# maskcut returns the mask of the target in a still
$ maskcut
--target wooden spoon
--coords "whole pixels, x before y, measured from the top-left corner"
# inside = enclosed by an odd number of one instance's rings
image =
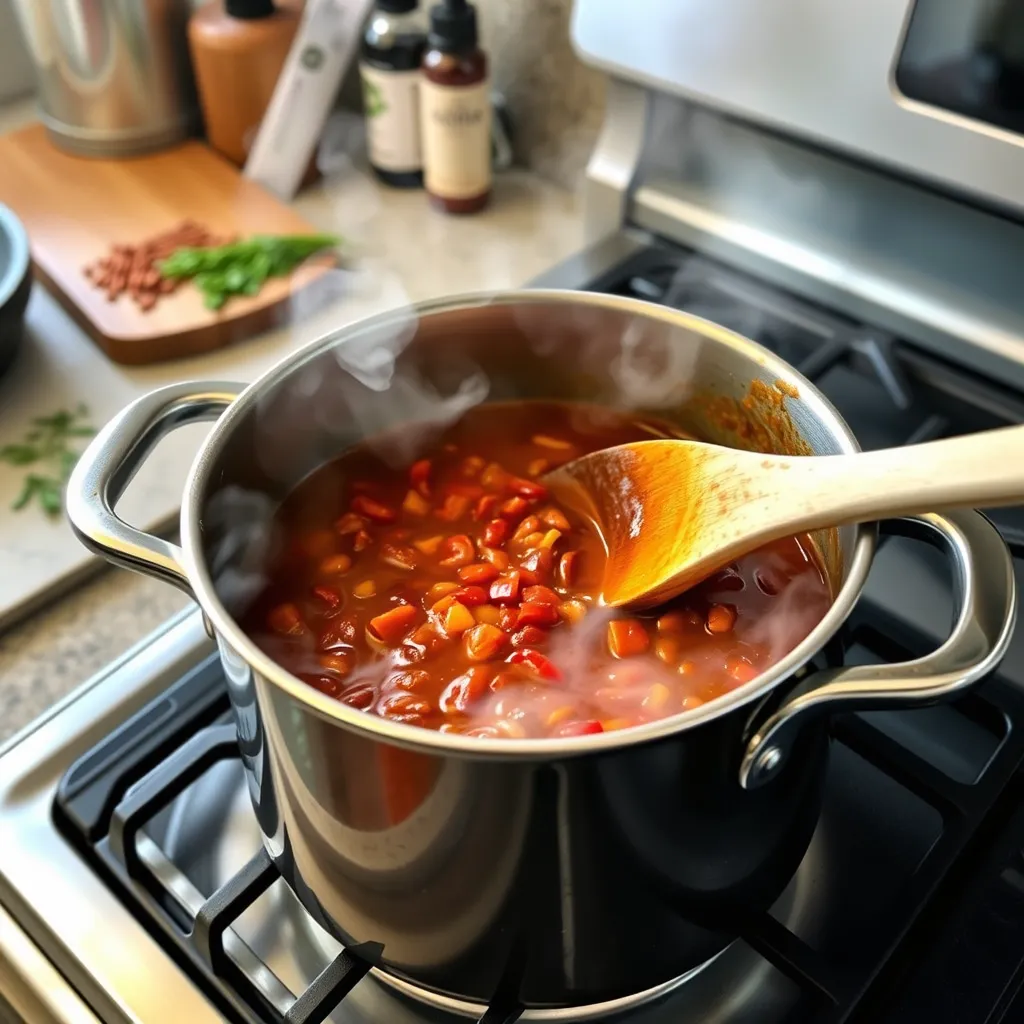
[[[652,439],[595,452],[556,469],[543,478],[557,498],[596,520],[609,551],[601,593],[605,605],[651,607],[679,594],[737,558],[770,541],[817,529],[962,506],[994,506],[1024,503],[1024,426],[1013,426],[955,438],[852,455],[793,457],[757,454],[694,441]]]

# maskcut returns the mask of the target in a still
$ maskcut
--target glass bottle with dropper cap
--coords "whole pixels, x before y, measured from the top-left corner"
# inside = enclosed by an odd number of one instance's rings
[[[379,179],[394,187],[420,187],[423,181],[419,107],[420,65],[426,45],[426,26],[417,0],[377,0],[362,39],[360,66],[367,126],[367,146],[370,165]]]
[[[475,8],[465,0],[445,0],[431,8],[427,48],[422,60],[421,107],[424,183],[434,205],[450,213],[471,213],[482,209],[488,202],[491,190],[491,106],[487,56],[479,46]]]

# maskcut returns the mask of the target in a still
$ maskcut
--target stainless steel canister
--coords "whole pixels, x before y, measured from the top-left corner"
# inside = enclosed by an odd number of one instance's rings
[[[186,137],[198,123],[198,109],[185,29],[192,6],[189,0],[12,0],[35,67],[41,118],[55,144],[66,150],[89,156],[126,156],[166,146]]]

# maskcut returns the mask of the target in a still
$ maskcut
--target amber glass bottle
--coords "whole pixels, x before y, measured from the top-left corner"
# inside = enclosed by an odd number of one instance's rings
[[[434,205],[450,213],[473,213],[487,205],[491,190],[491,107],[487,57],[479,47],[475,8],[464,0],[446,0],[431,9],[429,34],[422,64],[421,109],[424,185]]]
[[[303,0],[210,0],[192,14],[188,28],[189,43],[208,140],[213,148],[239,166],[244,165],[251,145],[271,98],[301,19]]]

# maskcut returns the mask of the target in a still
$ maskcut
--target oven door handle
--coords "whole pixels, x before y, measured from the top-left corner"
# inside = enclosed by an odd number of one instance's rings
[[[101,429],[78,460],[69,480],[65,501],[67,515],[75,533],[89,549],[126,568],[170,582],[192,596],[192,591],[179,546],[132,526],[116,515],[115,505],[158,441],[180,426],[193,422],[217,419],[246,386],[227,382],[182,382],[153,391],[131,403]]]
[[[980,513],[969,509],[887,520],[883,525],[886,532],[941,544],[952,557],[957,608],[954,626],[949,637],[935,652],[905,663],[843,667],[810,674],[766,719],[754,725],[740,765],[740,785],[752,790],[774,778],[784,764],[799,729],[823,715],[858,711],[911,708],[954,699],[994,669],[1005,655],[1018,614],[1012,556],[997,529]]]

